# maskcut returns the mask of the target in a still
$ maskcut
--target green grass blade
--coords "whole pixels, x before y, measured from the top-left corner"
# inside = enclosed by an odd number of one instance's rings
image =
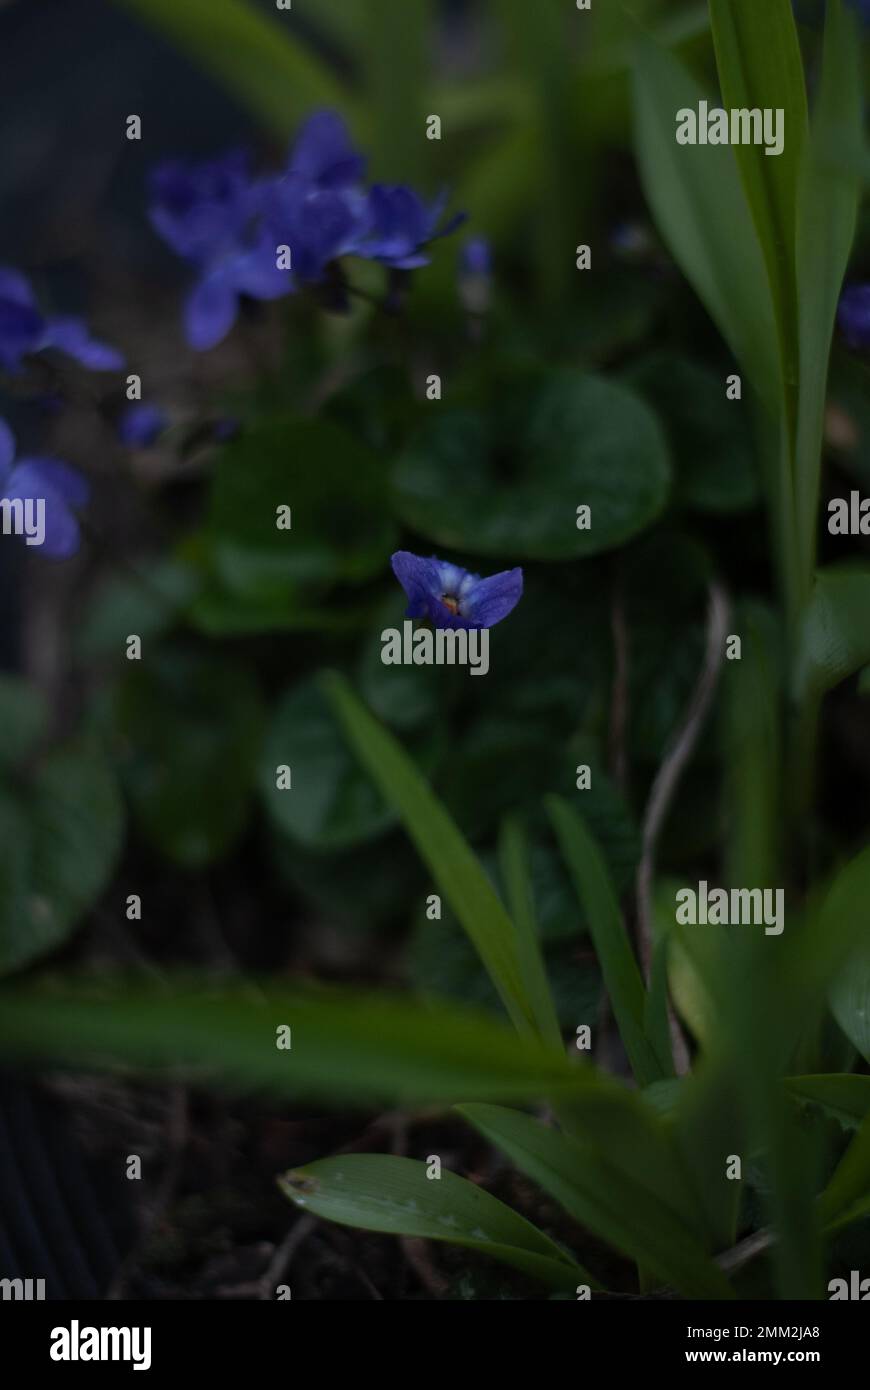
[[[795,470],[798,541],[806,575],[812,574],[815,564],[821,462],[829,360],[837,307],[855,234],[861,187],[860,174],[849,168],[850,155],[856,158],[863,145],[863,107],[858,17],[845,11],[840,0],[828,0],[821,85],[810,138],[802,159],[797,222],[797,271],[800,355],[800,404]]]
[[[667,1058],[659,1058],[645,1032],[646,990],[626,933],[619,907],[602,854],[577,812],[562,798],[550,796],[545,803],[587,920],[621,1036],[635,1076],[642,1087],[671,1074]]]
[[[671,1285],[689,1297],[729,1299],[734,1295],[728,1281],[691,1231],[664,1205],[652,1199],[649,1190],[618,1173],[591,1145],[582,1145],[521,1113],[490,1105],[464,1105],[457,1108],[476,1129],[506,1153],[513,1162],[561,1204],[573,1218],[642,1266],[664,1284]]]
[[[711,23],[724,108],[745,111],[770,109],[783,112],[783,150],[777,155],[769,155],[765,144],[742,143],[735,146],[735,154],[767,270],[776,317],[791,428],[795,430],[798,366],[795,235],[798,179],[807,132],[807,100],[802,59],[790,0],[710,0]]]
[[[362,114],[348,96],[347,87],[334,76],[315,53],[294,40],[289,24],[266,16],[242,0],[114,0],[163,32],[172,42],[202,64],[282,140],[287,138],[301,119],[313,109],[331,106],[353,121],[355,136],[362,138]]]
[[[368,6],[357,36],[362,55],[367,103],[373,114],[370,175],[374,180],[420,182],[420,169],[430,162],[431,151],[440,148],[427,140],[425,118],[430,113],[443,114],[437,106],[426,106],[428,78],[428,61],[432,48],[432,0],[378,0],[377,4]],[[423,192],[428,195],[436,191],[423,180]]]
[[[521,972],[530,998],[538,1029],[542,1037],[556,1046],[561,1046],[561,1034],[541,948],[535,917],[527,841],[521,825],[515,818],[509,818],[503,823],[499,840],[499,858],[501,878],[515,931]]]
[[[351,1154],[319,1160],[286,1174],[278,1183],[286,1196],[305,1212],[340,1224],[372,1231],[448,1242],[487,1255],[544,1283],[554,1290],[573,1293],[580,1282],[600,1289],[600,1285],[553,1241],[518,1214],[479,1186],[443,1168],[438,1179],[427,1177],[427,1163],[402,1157],[372,1154]]]
[[[785,1080],[786,1089],[800,1101],[817,1105],[846,1128],[857,1128],[870,1112],[870,1076],[844,1073],[795,1076]]]
[[[635,144],[644,193],[664,241],[716,324],[758,394],[776,411],[780,397],[780,362],[773,305],[764,260],[742,186],[733,149],[728,146],[679,146],[676,141],[675,113],[684,108],[697,110],[700,100],[709,100],[708,94],[677,59],[648,38],[638,40],[634,70]]]
[[[842,1158],[819,1201],[820,1214],[826,1228],[842,1226],[855,1219],[855,1209],[860,1208],[859,1215],[864,1213],[870,1204],[870,1113],[865,1118]]]
[[[386,799],[395,807],[420,855],[479,954],[514,1024],[521,1029],[534,1028],[534,1010],[522,976],[514,928],[499,898],[473,852],[420,772],[401,746],[368,711],[342,676],[331,672],[323,678],[323,690],[353,749]]]
[[[527,1101],[551,1097],[554,1103],[592,1086],[615,1084],[534,1036],[521,1037],[493,1016],[449,1005],[426,1007],[412,997],[352,990],[293,990],[243,984],[216,989],[212,983],[184,979],[161,985],[120,982],[54,984],[51,988],[7,989],[0,993],[0,1056],[22,1062],[112,1070],[128,1068],[165,1075],[184,1070],[200,1083],[355,1104],[452,1103],[461,1098]],[[284,1051],[276,1045],[278,1027],[289,1026],[292,1048]]]

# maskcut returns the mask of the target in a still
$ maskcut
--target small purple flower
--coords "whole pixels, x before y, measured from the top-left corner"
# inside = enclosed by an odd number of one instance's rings
[[[15,442],[11,431],[4,421],[0,420],[0,502],[29,501],[44,503],[44,535],[40,544],[45,553],[55,558],[66,558],[76,553],[80,544],[80,528],[75,512],[86,505],[89,495],[89,485],[82,475],[65,463],[55,459],[34,457],[15,460]]]
[[[439,229],[447,200],[447,191],[442,191],[431,205],[427,206],[413,190],[403,186],[374,185],[369,194],[369,209],[370,231],[357,248],[357,254],[369,259],[380,261],[396,269],[410,270],[427,265],[430,259],[422,250],[430,241],[449,235],[466,220],[466,213],[458,213]]]
[[[144,402],[134,402],[125,409],[119,418],[117,424],[118,436],[123,444],[132,448],[149,448],[166,428],[169,422],[166,412],[160,407],[152,403]]]
[[[428,559],[416,556],[409,552],[399,551],[392,556],[392,569],[410,600],[405,616],[412,618],[428,618],[436,628],[474,629],[491,627],[508,615],[520,600],[523,589],[523,574],[519,567],[483,579],[459,566],[433,557]]]
[[[849,285],[844,291],[840,299],[838,310],[838,323],[849,346],[857,350],[870,349],[870,283]]]
[[[0,267],[0,365],[10,372],[18,373],[23,357],[48,349],[59,350],[93,371],[117,371],[124,366],[124,356],[108,345],[91,337],[84,319],[70,316],[46,316],[41,313],[29,281],[21,272],[8,267]]]

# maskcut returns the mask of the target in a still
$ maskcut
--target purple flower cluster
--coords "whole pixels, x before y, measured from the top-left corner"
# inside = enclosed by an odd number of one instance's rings
[[[442,225],[446,197],[442,195],[429,206],[405,186],[363,185],[365,160],[353,147],[342,119],[326,110],[310,117],[301,130],[280,174],[254,177],[245,154],[235,150],[214,161],[196,164],[170,160],[153,170],[150,181],[150,216],[153,227],[174,252],[194,266],[197,275],[186,301],[184,318],[187,341],[197,351],[216,346],[235,323],[241,295],[264,301],[278,298],[325,279],[328,267],[344,256],[363,257],[403,271],[427,264],[426,244],[449,233],[464,219],[460,215]]]

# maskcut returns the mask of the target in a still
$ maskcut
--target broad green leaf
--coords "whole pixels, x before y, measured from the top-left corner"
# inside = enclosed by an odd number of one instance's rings
[[[870,953],[865,930],[860,944],[833,983],[830,998],[831,1009],[840,1027],[866,1061],[870,1064]],[[859,900],[853,899],[851,911],[854,918],[860,920],[863,916],[863,907]],[[867,857],[861,879],[863,885],[870,883],[870,857]],[[858,889],[858,880],[854,880],[854,888]]]
[[[675,501],[698,511],[720,516],[747,510],[759,500],[760,483],[754,459],[752,437],[744,411],[726,398],[722,375],[687,357],[668,352],[658,352],[633,365],[626,374],[627,383],[644,395],[659,414],[667,433],[675,467]]]
[[[826,9],[826,30],[820,90],[809,141],[801,162],[797,230],[797,275],[799,311],[800,385],[795,490],[800,549],[808,574],[815,564],[819,483],[829,358],[837,308],[854,238],[862,180],[846,164],[850,153],[861,148],[864,104],[860,68],[861,47],[857,16],[845,11],[840,0],[829,0]]]
[[[710,0],[711,23],[723,101],[726,110],[781,112],[783,148],[775,155],[765,143],[741,143],[733,147],[765,262],[778,323],[784,382],[793,401],[798,372],[795,233],[798,177],[807,133],[807,100],[801,53],[790,0]]]
[[[530,372],[498,384],[489,411],[476,406],[447,406],[421,426],[394,467],[393,486],[397,509],[405,523],[439,544],[475,554],[546,560],[570,559],[610,550],[647,527],[663,511],[670,485],[670,462],[661,429],[649,407],[625,387],[595,376],[561,369]],[[578,530],[577,508],[583,503],[591,508],[591,526]]]
[[[806,698],[820,697],[870,661],[870,571],[856,567],[821,570],[817,573],[811,601],[805,618],[797,679],[798,692]]]
[[[506,1153],[513,1162],[561,1204],[570,1215],[598,1236],[644,1266],[657,1280],[674,1287],[688,1297],[732,1299],[731,1286],[690,1229],[667,1206],[653,1198],[650,1189],[619,1174],[591,1143],[583,1144],[544,1126],[527,1115],[497,1106],[473,1104],[456,1107],[477,1130]]]
[[[342,677],[332,674],[324,678],[324,691],[355,752],[386,800],[393,804],[441,893],[448,901],[478,951],[516,1027],[533,1027],[534,1013],[522,974],[513,925],[472,851],[413,762],[395,740],[368,712]]]
[[[388,513],[385,471],[376,455],[332,423],[320,420],[300,420],[290,416],[268,418],[221,451],[212,493],[207,530],[217,572],[228,589],[242,597],[270,601],[289,586],[365,581],[383,569],[396,542],[396,531]],[[280,508],[290,508],[290,527],[278,527],[288,516]]]
[[[828,1230],[839,1229],[866,1214],[870,1208],[870,1112],[864,1118],[819,1200],[820,1217]]]
[[[788,1077],[785,1082],[787,1090],[801,1101],[817,1105],[847,1128],[857,1128],[870,1112],[870,1076],[843,1073]]]
[[[39,689],[24,679],[5,675],[0,677],[0,769],[21,764],[31,755],[32,751],[48,730],[49,711],[44,697]]]
[[[118,662],[125,656],[128,635],[135,634],[144,642],[153,641],[176,624],[196,592],[199,580],[191,569],[173,560],[164,560],[157,563],[142,567],[140,572],[111,577],[103,583],[90,603],[75,637],[77,654],[85,661],[113,660]]]
[[[215,982],[182,978],[158,984],[103,980],[98,984],[66,981],[3,993],[0,1011],[0,1055],[44,1064],[177,1075],[180,1069],[197,1081],[249,1092],[264,1091],[276,1096],[303,1096],[338,1105],[453,1103],[459,1097],[515,1102],[578,1095],[591,1086],[610,1090],[616,1084],[533,1036],[521,1037],[491,1015],[447,1005],[421,1006],[419,999],[394,993],[333,989],[287,989],[264,982],[215,986]],[[279,1028],[290,1028],[290,1048],[278,1047]]]
[[[340,724],[314,678],[292,688],[278,703],[265,739],[259,775],[260,793],[277,828],[309,848],[334,851],[348,848],[381,834],[395,819],[395,815],[349,749]],[[291,785],[289,789],[277,786],[277,768],[290,768]]]
[[[117,694],[116,715],[122,776],[138,820],[149,840],[173,861],[188,868],[200,868],[226,852],[243,829],[250,806],[262,721],[262,707],[256,685],[245,667],[209,652],[198,652],[179,646],[160,649],[126,677]]]
[[[709,95],[677,59],[646,37],[638,41],[634,70],[635,142],[645,194],[663,238],[761,398],[774,405],[779,399],[779,361],[773,305],[762,254],[741,183],[733,149],[729,146],[679,146],[676,140],[676,112],[686,108],[696,109]]]
[[[267,17],[245,0],[115,0],[119,4],[164,32],[173,43],[186,50],[219,80],[280,138],[284,140],[299,121],[314,108],[332,107],[354,120],[360,137],[358,108],[348,95],[348,89],[313,50],[296,39],[291,15]]]
[[[101,749],[89,741],[79,740],[51,753],[25,785],[0,787],[0,974],[22,967],[62,944],[107,886],[121,851],[124,813],[116,782]]]
[[[344,1225],[385,1233],[443,1241],[479,1252],[511,1266],[557,1290],[573,1292],[580,1282],[597,1289],[601,1286],[559,1246],[513,1210],[475,1184],[443,1168],[437,1181],[428,1179],[426,1163],[403,1157],[373,1154],[350,1154],[319,1160],[285,1174],[278,1182],[285,1195],[305,1212]]]
[[[576,811],[562,798],[549,797],[546,802],[564,857],[573,877],[578,896],[583,905],[621,1037],[638,1083],[645,1086],[670,1074],[671,1068],[665,1058],[658,1058],[644,1030],[646,993],[601,852]]]
[[[518,953],[523,979],[529,994],[539,1032],[544,1039],[559,1046],[561,1036],[540,945],[533,893],[527,840],[520,823],[514,817],[504,821],[499,840],[499,854],[502,880],[516,933]]]

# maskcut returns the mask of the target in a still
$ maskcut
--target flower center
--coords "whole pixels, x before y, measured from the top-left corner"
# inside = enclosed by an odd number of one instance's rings
[[[441,603],[453,614],[456,615],[459,613],[459,600],[453,596],[447,595],[441,595]]]

